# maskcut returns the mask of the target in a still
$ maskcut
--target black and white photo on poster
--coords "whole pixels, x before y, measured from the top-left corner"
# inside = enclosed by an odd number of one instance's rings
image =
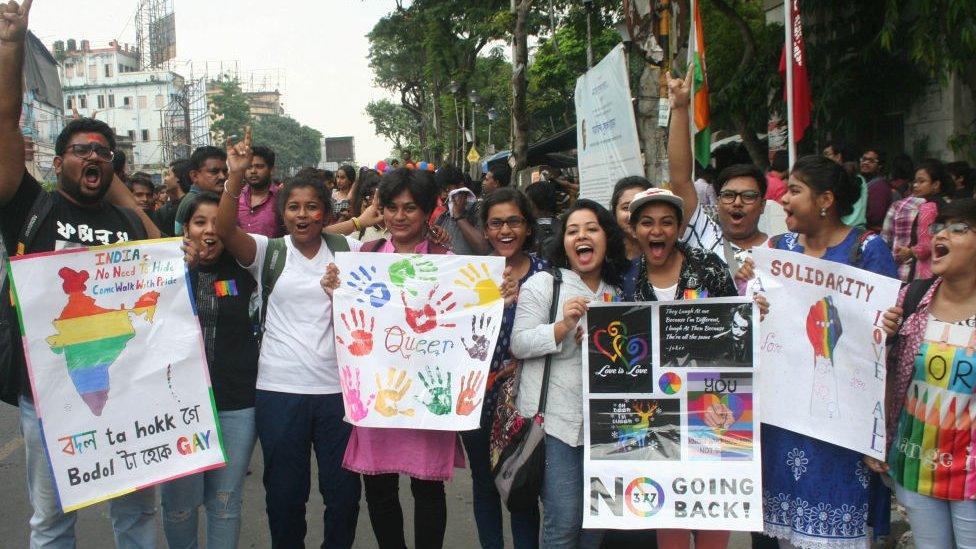
[[[661,366],[669,368],[696,367],[751,367],[753,363],[753,332],[754,306],[750,303],[703,303],[699,301],[690,301],[686,303],[674,303],[661,306],[659,319],[660,355]]]
[[[587,336],[586,345],[589,391],[593,393],[652,393],[654,389],[651,367],[652,358],[651,343],[653,308],[649,305],[616,305],[589,309],[586,316]]]

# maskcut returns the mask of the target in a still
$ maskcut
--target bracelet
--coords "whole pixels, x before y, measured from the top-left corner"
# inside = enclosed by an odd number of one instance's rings
[[[352,217],[351,220],[354,226],[357,231],[361,231],[364,229],[363,228],[359,221],[358,217]]]
[[[227,191],[227,194],[236,200],[240,198],[242,193],[242,190],[236,195],[230,192],[225,190],[226,193]]]

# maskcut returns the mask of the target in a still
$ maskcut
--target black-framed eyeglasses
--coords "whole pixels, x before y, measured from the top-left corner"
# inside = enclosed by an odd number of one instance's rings
[[[933,223],[929,225],[928,232],[932,237],[945,230],[946,230],[952,235],[960,236],[974,230],[968,223],[962,222],[956,222],[952,223]]]
[[[736,200],[737,197],[741,197],[743,204],[754,204],[760,197],[760,192],[750,190],[748,191],[743,191],[723,190],[718,193],[719,201],[725,204],[733,204]]]
[[[880,159],[878,158],[862,156],[861,158],[860,156],[860,162],[865,163],[879,163]]]
[[[487,221],[487,226],[493,230],[501,230],[503,226],[507,224],[513,230],[521,228],[525,223],[525,218],[518,216],[512,216],[504,219],[500,218],[493,218]]]
[[[74,155],[80,158],[90,158],[93,153],[99,160],[106,161],[111,161],[114,157],[114,150],[97,143],[87,143],[85,144],[73,144],[68,146],[68,150]]]

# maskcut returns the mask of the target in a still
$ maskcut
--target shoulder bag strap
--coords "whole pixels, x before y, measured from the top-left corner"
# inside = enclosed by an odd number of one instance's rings
[[[287,246],[284,240],[288,236],[284,237],[269,239],[261,272],[262,306],[260,313],[260,325],[263,330],[270,295],[278,279],[283,272],[287,255]]]
[[[538,413],[544,415],[546,408],[548,388],[551,370],[552,352],[546,356],[539,400]],[[553,282],[552,300],[549,313],[549,324],[554,323],[558,308],[558,305],[562,280],[561,273],[558,267],[552,270]],[[570,334],[566,337],[574,336],[574,334]]]

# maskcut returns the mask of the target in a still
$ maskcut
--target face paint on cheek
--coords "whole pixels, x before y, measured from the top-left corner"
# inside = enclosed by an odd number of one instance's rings
[[[318,223],[322,222],[323,218],[323,213],[320,211],[318,211],[313,213],[311,217],[314,222]]]

